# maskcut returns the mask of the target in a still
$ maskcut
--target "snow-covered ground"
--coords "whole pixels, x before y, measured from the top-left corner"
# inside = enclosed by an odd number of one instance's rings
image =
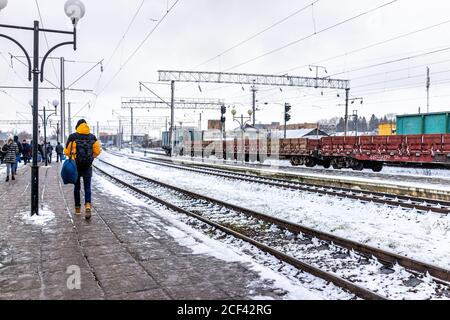
[[[101,188],[120,200],[138,208],[146,208],[153,214],[141,214],[142,210],[129,211],[131,216],[149,225],[155,224],[156,229],[158,220],[166,221],[165,231],[175,239],[180,245],[189,247],[196,254],[208,255],[226,262],[242,262],[258,273],[263,281],[267,280],[275,288],[279,288],[288,293],[282,298],[291,300],[348,299],[352,296],[331,284],[305,273],[300,273],[293,267],[286,265],[280,267],[279,261],[274,258],[257,252],[259,250],[244,242],[220,234],[221,240],[212,239],[201,232],[188,225],[187,217],[171,211],[160,205],[139,199],[121,189],[102,177],[94,176],[94,183]],[[270,299],[270,297],[260,296],[252,296],[251,299]],[[262,261],[257,261],[249,253],[256,254]]]
[[[278,188],[245,182],[227,180],[223,178],[182,171],[137,161],[127,160],[104,153],[103,159],[112,163],[140,174],[149,176],[158,180],[239,205],[316,229],[332,233],[364,243],[446,268],[450,269],[450,217],[433,213],[419,213],[414,210],[407,210],[327,196],[321,196],[294,190],[283,190]]]

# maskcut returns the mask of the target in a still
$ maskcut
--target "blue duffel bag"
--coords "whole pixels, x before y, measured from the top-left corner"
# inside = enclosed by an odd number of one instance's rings
[[[64,163],[61,172],[61,177],[65,185],[70,184],[76,184],[78,177],[78,173],[76,163],[72,158],[71,155]]]

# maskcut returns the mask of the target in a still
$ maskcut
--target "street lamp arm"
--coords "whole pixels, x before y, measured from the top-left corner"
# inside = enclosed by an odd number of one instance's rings
[[[47,59],[50,54],[55,50],[60,47],[67,45],[74,45],[74,49],[76,46],[76,40],[69,42],[64,42],[57,45],[56,45],[47,52],[44,57],[41,63],[41,69],[40,73],[41,73],[40,77],[40,81],[43,82],[44,80],[44,66]]]
[[[24,47],[16,40],[6,35],[0,34],[0,37],[6,38],[14,43],[18,46],[20,47],[20,48],[23,52],[27,60],[28,64],[28,78],[30,82],[32,79],[32,66],[30,57],[28,53]]]

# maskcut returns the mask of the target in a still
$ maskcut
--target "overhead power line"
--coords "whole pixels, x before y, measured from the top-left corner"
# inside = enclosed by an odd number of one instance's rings
[[[410,36],[415,34],[433,29],[444,25],[450,23],[450,19],[436,24],[429,26],[410,32],[400,35],[378,42],[356,49],[334,56],[330,58],[325,59],[312,63],[315,64],[322,63],[330,61],[339,58],[348,56],[348,55],[363,51],[374,47],[378,46]],[[307,65],[298,66],[284,71],[280,72],[282,74],[296,70],[302,68],[309,66]]]
[[[370,65],[353,69],[351,70],[340,72],[334,74],[330,76],[334,76],[349,73],[377,67],[390,64],[404,61],[416,58],[425,56],[442,52],[449,51],[450,47],[440,49],[431,51],[419,54],[401,58],[388,61]]]
[[[193,68],[191,69],[195,70],[200,67],[224,55],[233,50],[250,41],[279,25],[295,16],[309,8],[314,6],[320,0],[317,0],[312,3],[300,9],[269,26],[264,29],[241,41],[229,48],[218,54]]]
[[[178,4],[180,0],[176,0],[174,3],[163,16],[157,23],[154,28],[150,31],[137,47],[133,52],[126,60],[125,62],[113,76],[109,82],[98,92],[98,96],[102,94],[117,77],[128,64],[134,57],[144,45],[150,37],[158,28],[161,24],[166,18],[177,4]]]
[[[37,9],[41,25],[42,25],[42,28],[44,28],[44,25],[42,16],[38,0],[35,0],[35,2]],[[53,59],[51,62],[54,73],[57,80],[59,83],[59,79],[58,74],[55,67]],[[47,48],[47,50],[50,50],[49,42],[47,36],[47,35],[44,31],[44,37],[46,42]]]
[[[120,46],[125,39],[129,32],[136,19],[140,12],[142,8],[145,3],[145,0],[142,0],[142,1],[138,8],[127,27],[122,37],[118,43],[113,51],[113,52],[110,57],[107,61],[105,68],[109,65],[112,59],[115,55]]]
[[[359,18],[381,9],[385,7],[395,3],[400,0],[394,0],[371,9],[363,12],[357,15],[320,30],[309,35],[291,42],[287,44],[272,50],[253,58],[239,64],[232,66],[224,71],[229,71],[237,68],[272,54],[278,52],[291,46],[299,43],[315,36],[330,30],[342,25]]]

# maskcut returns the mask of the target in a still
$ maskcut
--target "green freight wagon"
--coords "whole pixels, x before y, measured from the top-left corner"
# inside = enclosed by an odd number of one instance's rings
[[[397,116],[397,135],[404,135],[437,134],[450,134],[450,112],[439,112],[437,113],[420,114],[406,115],[401,115]]]

